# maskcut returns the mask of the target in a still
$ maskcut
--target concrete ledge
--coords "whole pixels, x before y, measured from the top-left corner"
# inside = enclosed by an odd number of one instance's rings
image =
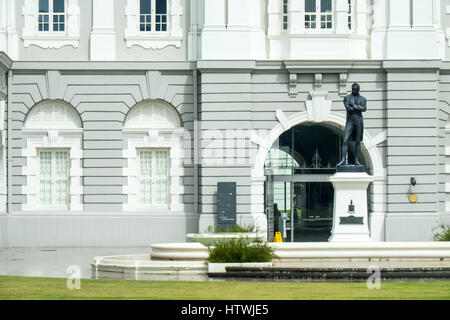
[[[162,276],[160,280],[202,280],[206,279],[207,269],[206,261],[150,261],[150,254],[141,254],[139,255],[127,255],[115,256],[95,257],[91,264],[91,268],[94,278],[113,278],[143,280],[158,280],[157,276]]]
[[[305,243],[268,243],[275,249],[275,254],[280,261],[311,259],[358,259],[381,258],[420,259],[450,259],[450,242],[367,242],[327,242]],[[170,244],[158,244],[152,245],[152,251],[151,258],[162,260],[206,260],[208,256],[208,252],[206,247],[198,243],[172,243]]]
[[[203,261],[208,258],[208,249],[203,245],[199,243],[165,243],[161,244],[155,244],[151,246],[152,250],[151,257],[152,260],[198,260]]]
[[[409,259],[432,258],[440,259],[441,258],[450,258],[450,242],[323,242],[319,243],[270,243],[275,250],[275,254],[280,260],[303,259],[341,259],[364,258],[402,258]]]

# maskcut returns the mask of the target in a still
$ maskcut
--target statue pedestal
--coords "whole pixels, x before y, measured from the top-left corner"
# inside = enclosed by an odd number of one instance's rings
[[[370,176],[364,172],[338,172],[330,178],[330,182],[333,184],[334,190],[333,224],[331,234],[329,241],[355,242],[360,241],[371,241],[368,226],[368,214],[367,191],[368,185],[374,181],[374,177]]]

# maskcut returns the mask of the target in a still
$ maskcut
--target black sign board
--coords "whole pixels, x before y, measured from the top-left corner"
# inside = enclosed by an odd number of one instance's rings
[[[217,207],[218,209],[217,224],[219,228],[224,229],[230,228],[236,224],[236,182],[218,182],[217,187]]]
[[[340,217],[340,224],[364,224],[363,221],[363,217],[356,217],[352,215],[351,215],[347,217]]]

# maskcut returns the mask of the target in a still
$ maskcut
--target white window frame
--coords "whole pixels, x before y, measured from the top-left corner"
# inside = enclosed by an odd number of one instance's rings
[[[127,143],[127,147],[123,152],[123,156],[127,161],[127,166],[123,168],[123,175],[127,177],[127,185],[123,187],[123,192],[128,198],[127,202],[123,204],[123,211],[145,211],[150,213],[155,212],[160,213],[161,211],[176,212],[184,211],[184,205],[182,202],[182,197],[183,189],[181,181],[182,169],[182,161],[181,138],[184,133],[182,128],[170,131],[158,130],[150,130],[145,133],[140,130],[128,129],[124,129],[124,135]],[[170,194],[168,206],[163,206],[141,205],[139,202],[139,187],[138,170],[139,162],[138,149],[164,149],[169,150],[169,190]],[[128,138],[128,135],[133,136],[140,133],[141,138]]]
[[[170,152],[170,148],[137,148],[136,150],[138,159],[137,164],[137,171],[138,179],[137,183],[138,191],[137,196],[138,194],[138,206],[142,208],[164,208],[169,209],[170,205],[170,156],[169,158]],[[154,175],[156,163],[154,153],[158,151],[162,151],[167,152],[167,166],[168,168],[167,173],[167,177],[168,185],[166,197],[168,203],[162,204],[155,204],[154,200],[156,196],[155,188],[154,187],[156,183],[156,178]],[[151,178],[152,190],[152,196],[151,194],[152,203],[148,204],[149,203],[141,203],[140,199],[141,197],[141,190],[140,188],[141,184],[140,182],[141,178],[139,175],[141,172],[141,159],[140,152],[152,152],[152,174]]]
[[[46,209],[67,210],[70,206],[70,153],[70,149],[66,148],[36,148],[37,155],[39,168],[37,174],[37,193],[38,205],[39,209]],[[67,176],[66,203],[63,205],[58,205],[54,203],[56,197],[55,188],[55,177],[54,173],[56,157],[55,156],[56,152],[67,152]],[[51,166],[52,170],[51,181],[52,190],[51,194],[52,202],[51,204],[43,204],[40,196],[41,176],[40,163],[41,157],[40,152],[51,152]]]
[[[305,10],[304,14],[305,16],[304,21],[305,19],[305,25],[304,27],[305,33],[327,33],[334,32],[336,28],[335,27],[336,23],[335,10],[335,0],[331,0],[331,13],[322,13],[321,10],[321,0],[315,0],[316,2],[316,11],[314,12],[306,12],[306,1],[308,0],[305,0]],[[316,17],[316,27],[314,28],[310,28],[306,27],[307,22],[305,18],[309,15],[315,15]],[[321,28],[321,20],[322,16],[331,16],[331,28]],[[324,22],[327,23],[329,22]]]
[[[34,45],[43,48],[55,48],[57,49],[66,46],[72,46],[76,48],[79,46],[80,34],[80,8],[78,2],[80,0],[65,0],[65,12],[64,31],[53,31],[51,27],[48,31],[39,31],[39,0],[25,0],[22,12],[24,19],[24,27],[22,33],[22,37],[25,48]],[[53,21],[50,25],[52,26]]]
[[[67,14],[67,10],[66,6],[67,4],[65,0],[63,1],[64,5],[64,9],[62,13],[55,13],[53,8],[54,0],[44,0],[48,2],[48,13],[41,13],[38,6],[38,32],[41,33],[51,34],[52,33],[61,34],[65,34],[66,26]],[[63,24],[64,26],[64,30],[60,31],[55,31],[53,30],[54,22],[54,20],[53,22],[55,16],[59,16],[57,17],[63,16],[64,20]],[[48,20],[49,30],[45,31],[46,30],[39,30],[41,22],[41,16],[43,17],[48,16]],[[38,0],[38,5],[39,3],[42,0]]]
[[[144,16],[150,16],[150,31],[140,29],[142,23],[141,19],[143,14],[141,13],[140,6],[141,0],[139,0],[139,32],[145,33],[160,34],[169,33],[168,29],[170,24],[169,20],[168,7],[169,1],[167,0],[163,0],[166,1],[166,13],[164,14],[157,14],[156,11],[156,0],[145,0],[147,1],[151,1],[151,10],[150,14],[144,14]],[[156,27],[157,23],[156,21],[157,15],[161,15],[160,16],[161,21],[164,16],[165,16],[166,22],[165,20],[166,30],[162,30],[158,31]],[[164,22],[160,21],[162,27],[163,23]],[[146,20],[144,24],[148,24],[146,22]]]
[[[66,132],[53,130],[38,130],[32,129],[28,130],[24,129],[23,134],[26,141],[26,147],[23,151],[23,155],[27,160],[27,165],[22,167],[22,175],[27,176],[27,184],[22,187],[22,194],[26,194],[27,198],[27,203],[22,205],[22,210],[27,211],[36,211],[43,210],[39,202],[39,173],[40,167],[38,150],[47,149],[62,149],[69,150],[70,163],[69,172],[70,176],[69,187],[70,198],[68,207],[64,208],[53,208],[56,210],[83,211],[83,205],[82,201],[83,189],[81,184],[82,172],[82,152],[81,148],[82,142],[82,130],[71,130]]]
[[[181,43],[183,39],[183,30],[181,24],[181,18],[183,11],[180,0],[167,0],[167,31],[140,31],[140,0],[127,0],[126,4],[125,13],[126,18],[125,39],[128,47],[136,46],[140,46],[146,49],[161,49],[169,46],[173,46],[177,48],[181,48]]]
[[[40,206],[39,199],[39,174],[40,170],[39,155],[39,150],[48,149],[62,149],[69,150],[70,165],[69,170],[70,179],[69,184],[69,204],[67,208],[54,208],[55,211],[83,211],[83,187],[81,181],[83,175],[82,160],[82,136],[83,132],[81,120],[73,107],[62,101],[46,100],[36,105],[29,111],[22,130],[22,136],[26,147],[22,149],[22,155],[26,160],[26,164],[21,167],[21,175],[26,177],[27,184],[22,186],[22,194],[26,195],[27,199],[22,205],[22,211],[41,211],[45,209]],[[64,121],[64,127],[57,123],[51,124],[43,122],[40,128],[32,118],[33,114],[40,108],[45,108],[54,103],[59,103],[69,109],[68,115],[73,115],[73,121]],[[55,118],[53,122],[59,122]]]
[[[177,119],[176,124],[169,120],[166,124],[172,123],[173,128],[163,127],[158,123],[153,123],[149,121],[145,124],[138,118],[133,121],[128,121],[128,116],[133,114],[136,108],[144,107],[148,104],[157,103],[166,105],[168,117],[179,117],[174,107],[166,102],[155,100],[141,101],[130,110],[124,123],[123,133],[126,146],[123,151],[123,158],[127,160],[127,166],[123,166],[123,176],[127,177],[127,185],[123,186],[123,194],[127,195],[127,200],[123,204],[123,211],[144,211],[148,213],[175,212],[184,212],[185,208],[183,201],[184,188],[182,184],[183,164],[183,147],[182,143],[185,132],[181,125],[181,119]],[[139,167],[138,149],[162,149],[169,150],[169,190],[170,194],[168,206],[163,207],[157,206],[140,205],[139,200],[139,181],[138,177]]]

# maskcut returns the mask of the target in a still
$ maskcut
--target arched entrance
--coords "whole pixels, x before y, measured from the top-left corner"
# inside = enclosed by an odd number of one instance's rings
[[[305,122],[292,127],[281,134],[267,153],[264,165],[264,171],[266,176],[265,189],[265,209],[268,220],[267,224],[269,238],[277,231],[281,232],[285,239],[292,242],[327,241],[330,236],[333,214],[334,189],[329,179],[336,171],[336,164],[341,158],[342,129],[329,123]],[[349,154],[349,161],[353,162],[353,153],[352,147]],[[368,163],[363,154],[360,160],[363,164]],[[283,216],[287,216],[285,229],[283,222]]]

